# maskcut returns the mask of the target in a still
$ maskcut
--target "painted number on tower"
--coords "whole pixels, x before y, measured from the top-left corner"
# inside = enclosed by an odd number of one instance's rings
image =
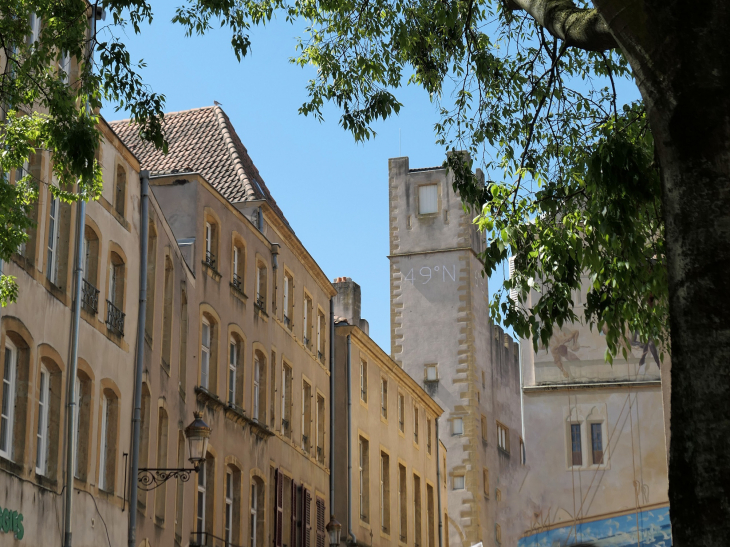
[[[455,281],[456,277],[456,269],[455,265],[448,267],[443,265],[431,267],[426,266],[422,267],[417,271],[412,268],[407,274],[404,279],[406,281],[410,281],[412,285],[416,283],[423,284],[427,284],[433,279],[437,279],[441,278],[442,282]]]

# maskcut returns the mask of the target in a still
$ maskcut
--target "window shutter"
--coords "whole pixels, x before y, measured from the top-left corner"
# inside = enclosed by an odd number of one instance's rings
[[[317,520],[317,538],[316,547],[325,547],[325,503],[323,499],[317,498],[316,502]]]
[[[311,496],[308,490],[302,487],[302,521],[301,525],[302,533],[302,540],[301,547],[311,547]]]
[[[292,479],[291,488],[291,528],[290,547],[297,547],[297,489],[296,482]]]
[[[283,512],[283,477],[278,468],[275,472],[276,492],[276,504],[275,527],[275,534],[274,547],[282,547]]]

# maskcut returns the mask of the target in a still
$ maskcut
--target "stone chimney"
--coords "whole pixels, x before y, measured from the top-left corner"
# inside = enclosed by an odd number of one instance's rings
[[[339,277],[334,279],[333,284],[338,293],[334,299],[334,313],[336,322],[346,321],[350,325],[355,325],[362,329],[365,333],[369,335],[369,326],[367,321],[361,318],[361,287],[349,277]]]

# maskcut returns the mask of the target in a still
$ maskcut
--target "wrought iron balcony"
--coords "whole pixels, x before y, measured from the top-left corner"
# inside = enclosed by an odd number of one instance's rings
[[[189,547],[241,547],[223,538],[218,537],[206,532],[191,532]]]
[[[322,362],[323,362],[324,356],[322,352],[320,351],[317,352],[318,360]]]
[[[307,435],[302,435],[302,445],[303,449],[308,450],[309,450],[309,440]]]
[[[98,302],[99,290],[95,288],[92,284],[85,279],[82,279],[82,288],[81,303],[83,308],[90,313],[95,315],[98,310]]]
[[[203,261],[204,264],[214,270],[216,269],[216,260],[215,256],[212,252],[208,251],[206,251],[204,260]]]
[[[124,335],[124,324],[125,314],[120,310],[111,302],[107,299],[107,317],[106,324],[108,329],[123,337]]]
[[[310,345],[310,337],[309,339],[306,335],[304,336],[303,337],[303,342],[305,346],[309,347]]]
[[[242,277],[234,273],[233,276],[231,283],[231,286],[235,289],[241,292],[243,292],[243,282]]]
[[[286,314],[282,317],[284,318],[284,323],[287,328],[291,329],[291,320]]]
[[[283,419],[282,420],[282,429],[285,434],[287,434],[289,433],[290,423],[289,425],[289,420]]]
[[[323,462],[324,460],[324,454],[323,447],[319,446],[318,445],[317,450],[318,461]]]
[[[257,307],[262,311],[265,312],[266,310],[265,303],[265,299],[263,295],[258,294],[256,298],[255,305]]]

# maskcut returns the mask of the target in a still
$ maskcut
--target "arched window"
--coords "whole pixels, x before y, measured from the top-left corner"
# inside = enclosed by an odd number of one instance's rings
[[[151,408],[150,409],[151,399],[149,388],[146,382],[143,382],[141,395],[140,432],[139,463],[139,468],[145,468],[149,467],[149,447]],[[146,507],[147,495],[147,491],[138,487],[138,508],[144,510]]]
[[[27,422],[29,403],[28,387],[30,383],[30,350],[24,339],[18,333],[7,331],[5,340],[2,387],[2,397],[0,417],[0,457],[17,462],[23,462],[25,458],[26,432],[32,430]]]
[[[200,386],[212,393],[216,393],[217,379],[217,371],[218,323],[208,314],[203,314],[201,325],[201,331]]]
[[[88,470],[90,439],[91,421],[91,408],[92,382],[90,377],[84,372],[79,370],[77,374],[75,391],[76,397],[75,434],[76,456],[74,463],[74,477],[86,483]]]
[[[231,286],[242,293],[244,292],[245,253],[245,250],[242,244],[238,241],[234,241],[233,245],[232,264],[232,273]]]
[[[85,310],[95,316],[98,309],[98,299],[99,291],[97,287],[98,271],[99,239],[96,233],[90,226],[86,225],[84,236],[84,246],[83,251],[84,255],[83,266],[82,297],[82,306]]]
[[[61,426],[62,374],[61,369],[56,362],[45,356],[41,361],[40,373],[38,377],[38,409],[36,429],[36,473],[55,480],[58,476],[59,449],[60,447],[59,438],[62,427]]]
[[[261,260],[257,261],[256,276],[256,300],[255,304],[261,311],[266,312],[267,280],[267,269],[265,264]]]
[[[184,395],[186,392],[186,377],[187,349],[188,327],[188,309],[186,292],[184,287],[181,291],[180,335],[179,344],[179,392]]]
[[[123,260],[119,254],[112,252],[110,257],[109,266],[109,274],[107,298],[107,318],[106,322],[107,328],[115,334],[120,336],[124,336],[124,322],[125,314],[123,313],[124,305],[125,279],[125,265]]]
[[[159,407],[158,412],[157,453],[156,467],[162,469],[167,468],[168,440],[168,416],[165,408]],[[166,494],[166,483],[155,489],[155,522],[161,525],[165,523]]]
[[[232,333],[229,342],[228,379],[228,403],[243,408],[243,403],[243,341],[236,333]]]
[[[266,423],[266,392],[267,370],[266,356],[261,351],[257,350],[254,352],[253,381],[253,418],[264,424]]]
[[[154,324],[155,306],[156,268],[157,250],[156,252],[157,237],[156,230],[153,222],[150,220],[148,234],[147,274],[147,293],[145,315],[145,338],[151,346],[153,340]]]
[[[45,476],[47,472],[49,442],[49,429],[50,379],[50,374],[45,364],[41,364],[38,388],[38,410],[37,423],[36,446],[36,473]]]
[[[122,165],[117,165],[114,199],[114,207],[116,211],[120,216],[124,217],[125,212],[126,190],[127,173]]]
[[[257,476],[253,476],[251,482],[250,508],[249,539],[249,547],[263,547],[264,541],[264,501],[265,489],[264,484],[261,478]]]
[[[99,476],[98,481],[99,489],[111,493],[115,492],[117,444],[118,414],[118,399],[113,390],[107,388],[103,390],[101,399],[101,415],[99,451]]]
[[[164,291],[163,314],[162,363],[163,368],[169,372],[170,368],[171,352],[171,340],[173,316],[173,298],[174,268],[173,263],[169,256],[166,256],[165,263]]]
[[[228,544],[240,544],[241,526],[241,473],[239,469],[233,465],[226,466],[225,490],[224,538]]]

